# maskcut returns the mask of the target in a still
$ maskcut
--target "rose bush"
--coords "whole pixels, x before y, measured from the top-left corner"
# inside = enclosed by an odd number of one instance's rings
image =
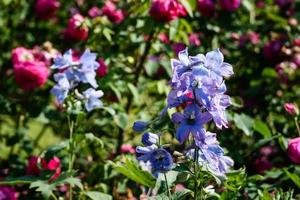
[[[0,91],[0,199],[156,199],[230,199],[298,199],[300,195],[299,138],[300,73],[299,69],[300,41],[299,16],[300,2],[292,0],[139,0],[72,1],[54,0],[0,0]]]

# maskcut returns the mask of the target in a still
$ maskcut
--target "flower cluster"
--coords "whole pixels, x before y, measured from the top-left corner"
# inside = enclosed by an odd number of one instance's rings
[[[168,103],[167,108],[171,108],[181,106],[185,106],[183,113],[177,112],[172,115],[172,119],[177,128],[176,133],[176,137],[181,144],[188,139],[190,134],[192,134],[196,145],[188,151],[188,155],[195,154],[195,149],[199,158],[197,158],[200,165],[207,167],[214,172],[218,174],[223,174],[227,171],[228,167],[233,165],[233,161],[224,155],[224,151],[218,144],[215,133],[206,132],[204,125],[212,119],[218,128],[227,127],[228,122],[226,118],[225,110],[230,104],[230,97],[224,94],[226,90],[225,80],[223,79],[233,75],[233,70],[230,64],[223,62],[224,58],[219,49],[209,52],[205,55],[201,54],[194,56],[188,56],[188,48],[178,53],[179,60],[175,59],[171,60],[173,75],[170,82],[172,89],[169,94],[167,101]]]
[[[173,72],[172,79],[170,80],[171,90],[168,95],[166,108],[162,111],[161,115],[165,115],[167,110],[172,108],[185,107],[183,112],[176,112],[171,115],[176,128],[176,137],[181,145],[192,135],[194,141],[193,145],[189,146],[186,154],[188,158],[191,158],[198,162],[203,168],[221,176],[225,174],[230,166],[233,166],[233,161],[228,157],[224,155],[224,150],[220,147],[215,134],[205,130],[204,125],[212,120],[219,129],[227,127],[228,123],[225,111],[230,104],[230,97],[224,94],[226,91],[225,79],[233,75],[233,70],[230,64],[223,62],[224,58],[219,49],[209,52],[205,55],[201,54],[194,56],[188,56],[188,49],[186,48],[178,53],[179,59],[171,59],[172,70]],[[158,139],[158,135],[150,133],[145,133],[142,138],[142,143],[147,147],[137,147],[137,153],[143,154],[137,159],[149,162],[154,156],[153,152],[159,149],[156,145]],[[140,132],[146,131],[151,126],[151,122],[136,121],[133,126],[133,129]],[[159,150],[160,158],[164,158],[164,162],[165,169],[169,169],[171,157],[163,150]],[[150,166],[153,167],[154,163],[150,163]]]
[[[57,100],[59,104],[63,104],[66,98],[69,96],[70,92],[74,92],[75,102],[72,99],[72,102],[81,105],[82,100],[83,101],[88,112],[96,108],[102,107],[102,102],[98,99],[103,96],[103,92],[100,90],[96,90],[98,87],[95,77],[96,77],[96,71],[99,67],[99,64],[96,60],[96,54],[89,51],[91,50],[86,50],[78,59],[72,56],[72,50],[68,50],[65,54],[54,59],[54,64],[51,68],[56,69],[60,71],[54,75],[54,80],[56,81],[56,85],[52,88],[51,92],[55,95]],[[80,93],[77,89],[80,83],[85,83],[91,86],[93,86]]]
[[[157,178],[159,173],[165,173],[171,169],[172,169],[173,165],[173,160],[171,155],[168,151],[161,147],[159,147],[159,136],[160,135],[148,132],[142,135],[142,143],[146,146],[139,146],[135,149],[138,155],[137,159],[140,161],[142,166],[144,166],[144,169],[150,172]]]

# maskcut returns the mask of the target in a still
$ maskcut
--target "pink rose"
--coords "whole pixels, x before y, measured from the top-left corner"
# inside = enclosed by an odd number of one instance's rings
[[[99,67],[96,72],[99,77],[104,77],[108,72],[108,66],[107,66],[102,58],[100,58],[98,59]]]
[[[35,5],[35,11],[37,15],[40,19],[45,19],[43,20],[49,19],[53,17],[60,6],[60,5],[59,1],[55,0],[36,0]]]
[[[158,36],[159,40],[164,43],[167,44],[171,43],[170,42],[168,35],[165,33],[160,33]]]
[[[69,20],[67,28],[65,30],[64,35],[65,33],[65,38],[68,39],[78,41],[83,41],[87,40],[88,36],[89,29],[88,28],[84,23],[84,19],[85,20],[83,16],[79,14],[74,14]]]
[[[26,175],[34,176],[38,176],[40,174],[40,170],[38,166],[38,161],[39,157],[35,156],[31,156],[28,160],[28,163],[26,169]]]
[[[32,50],[27,49],[23,47],[18,47],[12,50],[12,61],[14,65],[17,64],[27,61],[34,61],[34,56],[32,52]]]
[[[198,9],[200,13],[204,16],[208,17],[212,17],[215,13],[216,7],[216,2],[215,4],[214,0],[198,0]]]
[[[97,7],[96,6],[92,7],[92,8],[88,10],[88,15],[92,18],[94,18],[101,15],[101,10]]]
[[[241,0],[219,0],[219,2],[221,9],[226,10],[224,11],[229,11],[231,12],[237,10],[240,6]]]
[[[199,38],[199,34],[195,33],[193,33],[189,35],[189,43],[192,45],[196,46],[200,46],[201,44],[201,42]]]
[[[124,154],[135,154],[135,148],[130,144],[123,144],[121,147],[120,152]]]
[[[122,10],[118,9],[116,9],[116,7],[114,3],[110,1],[107,1],[103,7],[102,6],[101,12],[102,10],[102,15],[107,17],[111,22],[117,24],[121,23],[124,19],[124,14]]]
[[[288,143],[288,147],[287,152],[289,157],[292,161],[293,162],[296,164],[300,164],[300,137],[292,139]]]
[[[14,65],[14,73],[16,82],[20,85],[23,90],[30,90],[41,87],[45,84],[48,78],[50,72],[43,62],[33,61],[24,61],[26,62],[19,63]]]
[[[163,22],[168,22],[173,20],[177,18],[182,16],[186,16],[187,13],[184,7],[176,0],[153,0],[152,3],[149,13],[155,20]]]
[[[13,187],[7,186],[0,186],[0,200],[17,200],[18,198],[18,194]]]
[[[293,103],[286,103],[285,102],[284,107],[287,113],[288,112],[290,115],[294,116],[299,114],[299,110],[297,106],[298,105],[296,105]]]

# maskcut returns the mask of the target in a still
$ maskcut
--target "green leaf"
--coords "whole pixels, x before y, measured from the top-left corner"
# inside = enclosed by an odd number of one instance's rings
[[[86,133],[85,136],[86,139],[92,142],[98,142],[96,143],[100,144],[101,147],[105,146],[104,145],[102,140],[94,135],[93,133]]]
[[[8,177],[3,180],[0,181],[0,185],[12,185],[25,184],[29,184],[35,181],[40,180],[36,177],[27,176],[24,176],[20,177],[11,177],[13,178]]]
[[[112,37],[111,36],[113,33],[113,31],[105,27],[103,30],[103,34],[108,41],[111,42],[112,41]]]
[[[124,129],[126,128],[128,121],[127,115],[124,113],[120,113],[114,116],[114,120],[116,124],[117,125],[121,128]]]
[[[263,72],[262,70],[262,75],[263,77],[276,78],[277,76],[277,75],[276,71],[272,68],[264,68]]]
[[[180,2],[184,7],[188,13],[190,17],[193,17],[193,12],[192,7],[189,1],[187,0],[179,0]]]
[[[290,173],[287,169],[283,169],[284,171],[291,180],[296,184],[299,189],[300,187],[300,178],[297,174],[293,173]]]
[[[272,136],[270,129],[268,127],[265,123],[258,119],[255,119],[254,122],[254,130],[255,130],[261,134],[264,138],[268,138]]]
[[[128,87],[131,92],[133,96],[134,102],[138,104],[139,102],[140,104],[140,99],[138,89],[137,91],[136,85],[135,87],[132,83],[128,83]]]
[[[251,136],[253,132],[253,125],[254,123],[252,118],[244,114],[242,114],[240,115],[235,113],[234,116],[234,120],[236,127],[242,130],[247,136]]]
[[[172,40],[173,40],[173,39],[177,33],[178,31],[179,24],[179,20],[177,19],[178,20],[173,20],[170,24],[169,35],[169,39]]]
[[[93,200],[112,200],[112,196],[101,192],[91,191],[87,191],[89,192],[84,192],[84,194]]]
[[[36,188],[37,193],[38,192],[41,192],[43,196],[47,199],[49,198],[52,192],[52,190],[56,187],[52,186],[54,185],[48,184],[48,181],[44,181],[40,180],[38,181],[32,182],[30,186],[30,188]]]
[[[152,188],[154,188],[156,180],[155,179],[149,172],[145,171],[144,171],[139,167],[137,162],[131,158],[127,157],[125,157],[125,163],[120,163],[120,162],[116,164],[117,163],[110,162],[115,169],[130,179],[145,186]]]

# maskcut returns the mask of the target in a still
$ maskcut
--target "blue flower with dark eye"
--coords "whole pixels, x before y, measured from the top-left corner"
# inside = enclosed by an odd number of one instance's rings
[[[101,100],[98,99],[103,96],[104,93],[100,90],[96,91],[95,89],[91,88],[90,88],[83,92],[83,94],[85,102],[85,107],[88,112],[97,108],[99,108],[103,106],[103,104]]]
[[[157,143],[159,139],[159,136],[158,135],[153,133],[147,132],[148,133],[144,133],[142,137],[142,142],[145,146],[149,146]]]
[[[173,114],[172,117],[173,122],[179,124],[177,128],[176,135],[177,140],[182,144],[188,137],[190,133],[192,133],[194,137],[199,137],[205,133],[205,130],[203,126],[205,123],[211,120],[211,116],[207,113],[202,113],[200,108],[198,105],[194,104],[189,104],[185,109],[183,114],[178,112]]]
[[[152,167],[152,171],[153,175],[157,177],[158,175],[158,173],[165,173],[173,168],[173,160],[171,155],[169,152],[162,148],[157,148],[159,149],[154,150],[151,155],[150,158],[150,162]]]
[[[54,59],[54,63],[51,68],[56,69],[63,69],[69,67],[71,64],[72,66],[72,51],[71,49],[66,52],[65,52],[63,56],[59,56],[55,58]]]

